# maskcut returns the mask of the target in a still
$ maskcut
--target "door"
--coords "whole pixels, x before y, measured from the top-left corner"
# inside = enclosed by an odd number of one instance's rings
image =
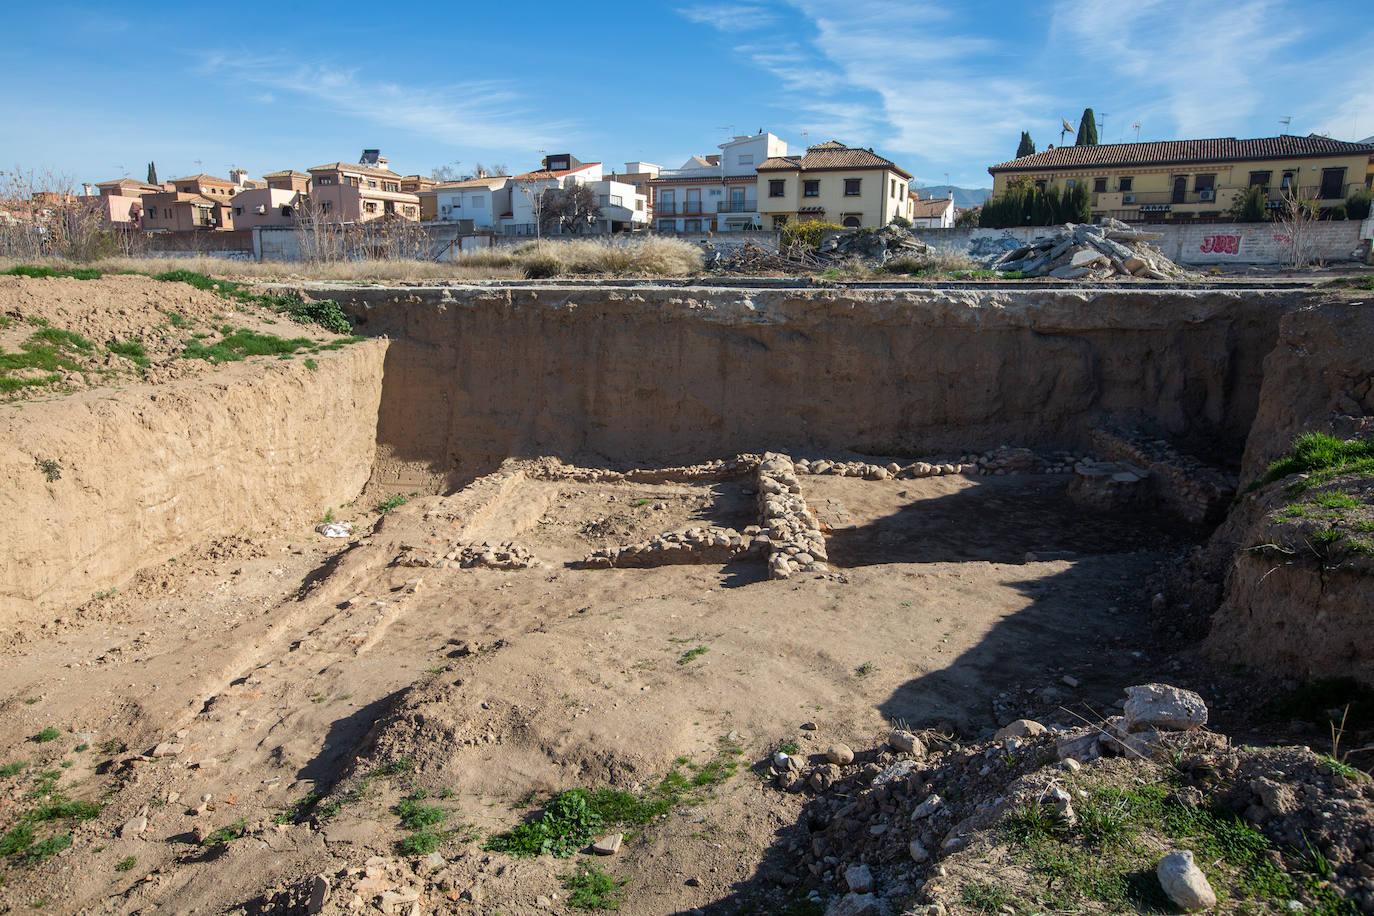
[[[659,213],[670,214],[675,213],[675,190],[671,189],[661,189],[659,192],[657,210]]]
[[[730,212],[737,213],[745,212],[745,188],[730,188]]]
[[[1187,179],[1186,176],[1176,176],[1174,180],[1172,194],[1172,203],[1185,203]]]
[[[1321,185],[1319,196],[1323,199],[1338,199],[1342,197],[1345,169],[1341,168],[1322,169]]]
[[[701,214],[701,190],[698,188],[690,188],[685,190],[685,205],[684,212],[690,214]]]

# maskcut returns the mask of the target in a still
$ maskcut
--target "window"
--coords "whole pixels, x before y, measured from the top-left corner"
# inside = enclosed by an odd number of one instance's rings
[[[372,201],[367,201],[364,205],[364,211],[367,213],[376,213],[377,211],[376,203]]]
[[[1066,189],[1073,189],[1076,184],[1076,179],[1067,179],[1065,183]]]
[[[1253,187],[1255,186],[1266,187],[1270,184],[1272,171],[1251,171],[1249,174],[1249,185]]]
[[[708,189],[708,196],[715,197],[720,197],[722,193],[720,189]]]
[[[1195,192],[1209,191],[1213,189],[1215,182],[1216,174],[1197,174],[1194,180],[1194,188]]]
[[[470,200],[470,206],[475,207],[483,207],[485,204],[485,199],[484,195],[473,195]]]
[[[772,228],[775,230],[780,230],[784,228],[787,222],[787,216],[783,215],[772,216]]]
[[[1322,170],[1319,197],[1326,200],[1337,199],[1343,196],[1345,168],[1327,168]]]
[[[328,200],[324,200],[320,203],[322,204],[321,209],[323,213],[329,213],[332,209],[332,201]]]
[[[688,219],[683,221],[683,232],[701,232],[701,220],[697,219]]]
[[[819,197],[819,180],[805,180],[803,183],[803,193],[805,197]]]
[[[1094,178],[1094,184],[1093,191],[1096,193],[1102,193],[1107,191],[1107,178],[1103,177]]]
[[[844,180],[844,196],[858,196],[862,193],[860,189],[861,183],[861,179],[855,178]]]
[[[769,180],[769,197],[774,198],[780,198],[785,196],[785,180]]]
[[[321,185],[330,185],[334,184],[334,179],[331,177],[321,177],[316,179],[316,182]]]
[[[243,208],[240,206],[236,206],[234,209],[234,214],[237,218],[237,216],[241,216],[243,212]]]
[[[671,232],[675,231],[675,220],[661,220],[659,223],[659,232]]]
[[[394,192],[399,192],[399,184],[392,182],[388,182],[384,184],[384,190]],[[375,182],[371,185],[375,187]]]
[[[645,201],[643,198],[637,197],[635,201],[635,211],[643,211],[645,208]]]
[[[1035,182],[1035,187],[1041,191],[1045,191],[1047,186],[1047,181],[1042,179]]]
[[[861,218],[858,216],[851,215],[844,217],[842,225],[847,228],[860,228],[862,224]]]
[[[288,205],[283,205],[281,208],[281,217],[288,218],[292,217],[293,213],[292,207]]]
[[[1287,190],[1291,187],[1295,173],[1293,170],[1285,170],[1282,175],[1281,184],[1281,190]]]
[[[738,156],[738,164],[741,166],[749,166],[754,164],[754,158],[753,154],[742,154]]]
[[[1119,180],[1119,190],[1123,192],[1129,192],[1132,190],[1133,182],[1133,177],[1121,177]]]
[[[893,197],[897,195],[896,179],[890,179],[890,190],[889,195]]]

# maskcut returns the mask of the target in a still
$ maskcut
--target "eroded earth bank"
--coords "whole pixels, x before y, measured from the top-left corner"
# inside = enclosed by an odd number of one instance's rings
[[[1326,720],[1272,711],[1299,683],[1340,676],[1369,681],[1369,478],[1356,471],[1261,481],[1298,432],[1368,435],[1374,318],[1347,296],[1295,290],[754,290],[605,285],[298,290],[304,300],[337,299],[363,339],[304,359],[253,358],[194,375],[91,385],[0,406],[3,671],[0,675],[0,906],[49,912],[565,912],[618,898],[621,912],[995,912],[1152,910],[1170,903],[1138,880],[1170,846],[1189,845],[1230,913],[1373,906],[1368,759],[1317,744]],[[1158,681],[1198,693],[1208,726],[1123,713],[1124,688]],[[18,279],[5,314],[25,321],[22,303],[74,295]],[[1114,846],[1081,827],[1118,808],[1136,818]],[[1298,867],[1304,843],[1329,865],[1317,878]],[[1082,881],[1087,862],[1116,861],[1117,872]],[[1335,753],[1244,749],[1284,741]],[[346,538],[317,533],[324,519],[353,526]],[[101,281],[86,281],[87,310],[101,309]],[[1371,743],[1351,719],[1345,748]]]

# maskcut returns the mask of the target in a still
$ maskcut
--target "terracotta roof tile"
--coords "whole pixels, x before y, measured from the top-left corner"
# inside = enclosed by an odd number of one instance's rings
[[[1282,135],[1277,137],[1247,139],[1223,138],[1082,146],[1061,146],[992,166],[988,172],[1092,166],[1148,165],[1193,162],[1210,162],[1368,153],[1374,156],[1374,146],[1331,139],[1327,137]]]
[[[551,171],[544,169],[518,175],[512,177],[517,180],[526,179],[536,179],[560,177],[576,173],[601,164],[598,161],[593,163],[585,163],[574,169]]]
[[[845,147],[834,140],[810,147],[803,156],[770,157],[757,167],[757,171],[851,169],[888,169],[906,178],[913,177],[893,162],[866,149]]]
[[[937,198],[933,199],[912,200],[912,218],[935,218],[940,216],[953,206],[953,200],[949,198]]]

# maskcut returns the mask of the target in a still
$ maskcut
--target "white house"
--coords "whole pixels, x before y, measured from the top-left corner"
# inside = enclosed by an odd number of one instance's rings
[[[606,233],[636,228],[647,223],[647,197],[630,183],[604,179],[601,162],[583,163],[568,154],[546,156],[543,169],[511,177],[508,185],[509,209],[500,220],[501,231],[506,234],[531,235],[536,234],[536,206],[547,192],[575,185],[585,185],[597,196],[601,214],[591,231]]]
[[[705,157],[693,156],[678,169],[662,170],[657,178],[649,182],[653,192],[654,228],[662,232],[720,231],[759,228],[760,222],[757,199],[756,167],[769,157],[787,155],[787,143],[771,133],[761,132],[755,135],[737,136],[719,146],[722,152]]]
[[[955,207],[952,189],[947,197],[920,199],[918,192],[910,191],[909,214],[914,228],[953,228],[955,219]]]
[[[477,229],[494,229],[498,227],[503,216],[511,211],[511,191],[509,186],[513,179],[506,176],[476,178],[457,182],[447,182],[421,194],[433,194],[435,198],[435,216],[439,221],[471,219]]]

